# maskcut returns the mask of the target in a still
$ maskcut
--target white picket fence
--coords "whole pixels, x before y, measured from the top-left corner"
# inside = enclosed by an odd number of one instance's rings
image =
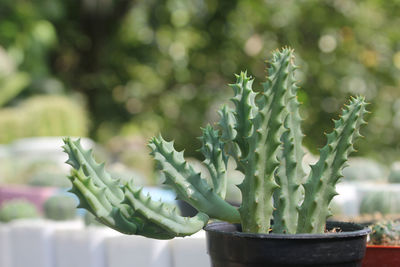
[[[209,257],[206,252],[205,232],[202,231],[192,236],[183,238],[177,238],[170,240],[157,240],[136,236],[123,235],[113,230],[103,227],[85,227],[81,221],[57,222],[42,220],[21,220],[6,224],[0,224],[0,267],[108,267],[199,267],[210,266]]]

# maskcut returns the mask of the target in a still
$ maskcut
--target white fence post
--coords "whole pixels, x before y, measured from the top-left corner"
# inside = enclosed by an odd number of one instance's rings
[[[81,221],[59,222],[54,222],[45,220],[41,220],[20,220],[10,223],[10,233],[9,237],[10,241],[10,246],[12,261],[12,267],[54,267],[54,252],[53,235],[56,229],[78,229],[83,227],[83,223]]]
[[[10,231],[10,226],[9,228],[8,224],[4,224],[0,223],[0,267],[11,267],[11,263],[10,246],[10,239],[9,235]]]
[[[120,235],[122,236],[110,238],[106,240],[106,258],[108,267],[118,266],[119,267],[172,267],[171,262],[170,241],[166,240],[156,240],[147,238],[140,236],[134,236]]]
[[[79,229],[59,230],[54,233],[54,243],[55,263],[54,267],[106,267],[105,246],[105,239],[109,237],[118,236],[121,234],[111,229],[104,227],[90,226],[90,227]]]
[[[203,230],[189,237],[181,238],[176,238],[171,240],[172,250],[172,258],[174,267],[188,267],[186,266],[195,267],[203,267],[210,266],[210,260],[206,250],[205,232]]]

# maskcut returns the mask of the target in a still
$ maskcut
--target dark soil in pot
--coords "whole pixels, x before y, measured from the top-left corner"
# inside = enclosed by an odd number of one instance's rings
[[[245,267],[278,266],[360,266],[366,250],[366,240],[369,229],[357,224],[337,222],[327,222],[327,231],[336,228],[342,229],[340,233],[313,234],[299,234],[295,235],[275,234],[256,234],[242,233],[239,225],[222,222],[209,224],[205,227],[207,240],[207,247],[213,267]]]

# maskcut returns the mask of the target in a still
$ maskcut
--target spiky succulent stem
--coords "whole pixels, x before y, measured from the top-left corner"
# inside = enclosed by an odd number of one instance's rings
[[[79,140],[73,141],[69,138],[64,139],[65,144],[64,149],[68,154],[69,158],[67,162],[73,166],[72,175],[69,177],[73,185],[71,191],[79,197],[80,203],[78,207],[84,208],[92,213],[102,223],[116,230],[126,234],[133,234],[160,239],[169,239],[178,236],[183,236],[190,235],[200,230],[208,222],[208,216],[203,213],[199,213],[195,216],[191,218],[185,218],[177,214],[175,206],[152,200],[149,196],[143,196],[140,188],[135,188],[130,182],[122,186],[118,180],[112,178],[104,169],[104,164],[99,164],[93,159],[91,151],[83,149]]]
[[[219,195],[221,198],[225,199],[227,186],[227,171],[228,157],[224,151],[224,143],[220,140],[219,131],[215,130],[209,125],[207,125],[206,128],[202,129],[203,133],[203,136],[199,138],[202,142],[202,147],[200,150],[205,157],[204,164],[207,168],[211,177],[212,182],[215,193]]]
[[[251,136],[248,140],[252,153],[249,153],[245,160],[247,164],[244,181],[239,187],[242,193],[242,204],[240,208],[243,229],[248,232],[268,233],[270,229],[270,224],[274,209],[272,198],[275,190],[278,186],[275,179],[274,174],[279,165],[278,158],[280,139],[280,135],[283,130],[283,123],[285,112],[285,100],[289,83],[290,62],[288,58],[290,57],[290,49],[281,53],[276,53],[273,58],[264,90],[258,97],[258,111],[252,122],[253,131]]]
[[[359,127],[365,123],[363,116],[366,112],[364,98],[359,97],[351,99],[349,104],[342,112],[340,119],[334,121],[335,125],[333,132],[327,134],[327,143],[320,151],[320,157],[317,163],[311,166],[311,172],[304,186],[305,190],[305,198],[299,212],[299,219],[297,233],[323,233],[325,229],[325,223],[327,218],[331,215],[328,207],[331,200],[337,193],[335,189],[335,185],[342,176],[342,170],[345,166],[349,154],[354,151],[353,144],[356,138],[360,136]]]
[[[143,228],[148,230],[144,232],[151,230],[149,226],[153,225],[151,233],[157,236],[160,232],[162,233],[167,232],[171,233],[175,236],[184,236],[193,234],[202,228],[208,220],[208,216],[203,213],[199,213],[193,217],[183,217],[179,215],[176,206],[156,201],[153,201],[149,195],[145,196],[142,192],[142,188],[136,188],[131,181],[125,185],[125,195],[126,199],[125,202],[131,206],[138,217],[144,220]],[[162,231],[159,231],[161,227]],[[149,220],[151,224],[148,223]]]
[[[236,84],[232,85],[235,94],[232,100],[235,105],[235,111],[231,112],[225,108],[220,111],[221,117],[222,135],[231,147],[238,148],[233,152],[240,152],[233,155],[236,160],[238,169],[245,174],[245,179],[239,187],[242,193],[243,202],[240,208],[243,230],[249,232],[267,233],[270,229],[270,223],[274,209],[272,197],[278,185],[274,176],[279,163],[278,158],[280,152],[279,147],[281,143],[280,137],[284,130],[283,123],[289,112],[286,106],[288,99],[292,98],[295,93],[292,89],[294,82],[292,73],[294,68],[292,50],[285,49],[280,53],[275,53],[268,69],[269,76],[262,92],[258,95],[252,88],[253,81],[244,71],[238,76]],[[288,124],[293,123],[292,114]],[[298,115],[294,110],[293,114]]]
[[[200,173],[196,172],[192,166],[186,162],[183,156],[183,152],[179,152],[174,149],[173,142],[166,142],[161,136],[153,138],[148,145],[152,150],[151,154],[157,162],[160,169],[165,175],[165,183],[171,186],[175,191],[179,198],[190,204],[198,210],[205,213],[212,218],[214,218],[230,222],[239,222],[240,220],[239,214],[236,208],[232,206],[219,196],[213,188],[209,186],[204,178],[202,178]],[[209,169],[214,169],[211,165]],[[216,146],[214,149],[219,150]]]
[[[298,88],[295,83],[294,72],[297,67],[294,63],[292,51],[288,51],[288,58],[289,62],[288,69],[288,78],[285,85],[287,92],[285,101],[287,110],[285,110],[286,116],[284,122],[284,130],[281,136],[282,148],[280,156],[279,154],[280,165],[275,177],[276,181],[279,186],[274,193],[274,200],[275,208],[273,216],[274,220],[273,229],[273,233],[289,233],[293,234],[296,232],[297,224],[299,203],[302,201],[301,187],[300,186],[305,176],[302,164],[304,153],[302,146],[303,135],[301,129],[301,118],[299,112],[299,104],[297,100],[297,92]],[[263,85],[268,88],[268,82]]]

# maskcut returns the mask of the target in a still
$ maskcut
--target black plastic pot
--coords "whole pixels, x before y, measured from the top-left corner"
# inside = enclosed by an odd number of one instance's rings
[[[282,266],[360,266],[366,250],[366,239],[370,229],[360,225],[351,223],[335,222],[327,222],[327,229],[339,228],[342,231],[337,233],[317,234],[298,234],[294,235],[284,234],[258,234],[242,233],[239,225],[231,224],[223,222],[209,224],[205,227],[208,253],[211,256],[212,267],[241,267]]]
[[[177,203],[179,208],[182,216],[187,217],[191,217],[195,216],[198,212],[196,209],[186,202],[179,199],[178,198]]]

